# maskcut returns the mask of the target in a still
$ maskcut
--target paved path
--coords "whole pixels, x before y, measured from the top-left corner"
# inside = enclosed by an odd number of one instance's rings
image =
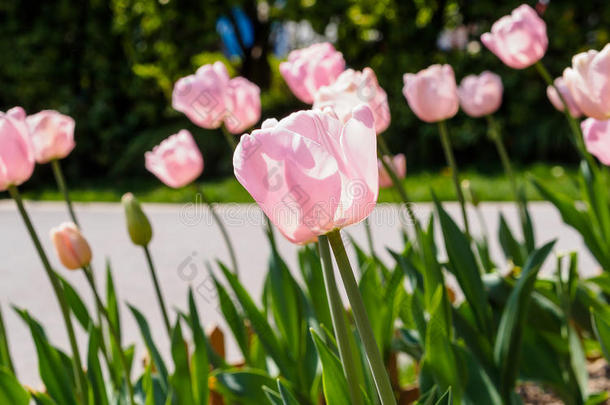
[[[26,327],[9,306],[14,305],[28,310],[44,325],[51,340],[60,347],[67,348],[67,341],[59,311],[48,281],[13,202],[0,200],[0,301],[7,324],[12,354],[21,381],[35,387],[40,387],[35,350]],[[205,324],[223,323],[216,309],[216,297],[203,262],[219,258],[228,262],[228,254],[208,211],[198,205],[149,204],[144,206],[153,223],[154,233],[151,250],[158,269],[160,281],[170,307],[185,309],[188,285],[194,288],[201,315]],[[142,250],[131,244],[125,228],[122,209],[119,204],[77,204],[76,209],[85,234],[93,248],[96,276],[100,285],[104,285],[104,263],[107,257],[112,265],[119,298],[141,309],[150,322],[155,339],[168,357],[168,339],[162,325]],[[217,208],[226,222],[232,239],[237,246],[242,280],[254,297],[259,299],[269,251],[263,231],[261,213],[254,205],[224,205]],[[593,274],[598,267],[586,251],[579,236],[564,225],[553,207],[545,203],[534,203],[531,207],[539,243],[559,236],[557,251],[578,250],[582,267],[584,274]],[[50,229],[68,218],[64,205],[59,203],[28,203],[27,207],[52,262],[80,291],[92,309],[93,302],[81,273],[64,271],[55,257],[48,235]],[[377,207],[371,218],[375,243],[383,258],[390,259],[382,250],[385,245],[400,250],[401,242],[395,206],[382,205]],[[499,211],[503,212],[512,226],[517,227],[517,211],[509,204],[482,204],[482,213],[488,228],[492,231],[492,254],[497,259],[502,258],[496,236]],[[122,314],[125,342],[137,342],[141,340],[131,315],[124,306]],[[296,248],[278,235],[280,251],[291,267],[296,265]],[[366,246],[363,225],[355,225],[348,230],[358,243]],[[427,218],[431,210],[430,204],[416,204],[415,209],[418,217]],[[457,205],[448,203],[448,209],[453,218],[460,218]],[[87,347],[84,332],[79,330],[79,341],[82,352]],[[474,233],[481,232],[475,215],[471,211]],[[236,346],[229,344],[229,358],[237,358]],[[137,358],[141,358],[142,350],[139,346]]]

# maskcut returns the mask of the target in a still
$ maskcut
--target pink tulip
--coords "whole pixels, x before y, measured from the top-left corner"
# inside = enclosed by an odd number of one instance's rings
[[[457,112],[459,108],[457,89],[454,72],[450,65],[441,65],[435,64],[415,74],[406,73],[403,77],[404,84],[403,93],[408,102],[409,106],[420,119],[427,122],[438,122],[453,117]]]
[[[336,80],[333,84],[321,87],[315,95],[314,100],[314,108],[323,109],[330,107],[344,123],[351,118],[352,110],[358,105],[363,103],[368,105],[373,112],[375,120],[375,129],[378,134],[387,129],[390,123],[390,112],[386,92],[379,86],[376,75],[372,69],[367,67],[361,72],[350,69],[344,71]]]
[[[498,75],[488,71],[485,71],[479,75],[471,75],[467,76],[462,80],[458,89],[458,93],[461,107],[465,113],[472,117],[480,117],[492,114],[500,107],[502,101],[503,87],[501,79]]]
[[[225,95],[225,91],[229,81],[229,75],[223,63],[218,61],[213,64],[204,65],[198,69],[194,75],[190,75],[180,79],[176,83],[173,90],[172,99],[172,105],[174,109],[183,113],[195,124],[201,127],[209,129],[218,128],[222,123],[226,114]]]
[[[203,158],[191,134],[188,130],[181,130],[180,132],[171,136],[163,141],[159,145],[154,147],[152,151],[145,154],[145,164],[146,168],[168,186],[174,188],[180,188],[194,181],[202,173],[204,165]]]
[[[258,86],[242,77],[236,77],[230,81],[225,92],[225,100],[227,112],[224,121],[226,127],[232,134],[239,134],[251,127],[259,121],[261,114],[261,109],[260,90]]]
[[[564,105],[561,99],[558,94],[556,89],[558,89],[567,105],[571,116],[578,119],[582,114],[571,93],[567,86],[563,77],[555,78],[554,86],[547,86],[547,95],[549,99],[555,108],[560,111],[564,112]]]
[[[66,222],[51,230],[50,235],[53,244],[58,257],[60,261],[67,269],[74,270],[81,268],[90,264],[92,257],[92,253],[88,243],[74,223]]]
[[[75,148],[74,133],[75,122],[70,116],[63,115],[56,111],[50,110],[43,110],[43,111],[27,117],[26,122],[29,128],[35,155],[35,158],[38,163],[43,164],[55,159],[63,159]]]
[[[406,175],[406,159],[405,155],[401,153],[393,156],[393,157],[388,156],[384,156],[384,160],[393,168],[396,174],[399,179],[404,179]],[[380,160],[378,160],[379,180],[379,188],[388,188],[393,186],[393,182],[389,174],[385,168]]]
[[[353,110],[351,119],[343,124],[331,110],[313,110],[296,112],[281,120],[269,119],[264,122],[261,129],[242,136],[233,158],[234,169],[237,179],[249,192],[265,213],[287,239],[294,243],[302,244],[315,240],[317,236],[360,221],[366,218],[375,206],[378,194],[378,175],[376,153],[376,141],[373,112],[363,103]]]
[[[523,69],[528,67],[539,61],[544,55],[547,49],[548,41],[545,22],[540,18],[534,9],[527,5],[523,4],[517,8],[509,15],[503,17],[494,23],[491,29],[491,33],[485,33],[481,36],[481,40],[485,46],[506,64],[510,67],[517,69]]]
[[[602,164],[610,166],[610,120],[599,121],[593,118],[589,118],[581,122],[581,129],[582,129],[586,146],[588,152],[595,156]]]
[[[313,103],[315,94],[320,87],[332,84],[345,68],[345,63],[342,53],[336,51],[332,44],[326,42],[312,45],[306,48],[292,51],[289,55],[287,61],[280,63],[279,68],[281,74],[291,90],[297,98],[304,102],[309,104]]]
[[[599,120],[605,120],[610,118],[610,44],[607,44],[600,52],[593,50],[575,55],[572,60],[572,67],[564,70],[563,78],[573,98],[575,103],[583,113],[589,117],[595,118]]]
[[[24,110],[20,107],[15,107],[4,113],[0,112],[0,191],[6,190],[11,185],[17,186],[28,180],[32,175],[35,165],[34,152],[27,125],[25,121],[26,115]]]

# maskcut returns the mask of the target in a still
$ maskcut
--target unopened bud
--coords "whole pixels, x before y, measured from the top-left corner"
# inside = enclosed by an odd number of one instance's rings
[[[125,212],[128,232],[133,243],[140,246],[147,246],[152,238],[152,227],[147,217],[143,211],[139,202],[132,193],[126,193],[122,198],[122,202]]]

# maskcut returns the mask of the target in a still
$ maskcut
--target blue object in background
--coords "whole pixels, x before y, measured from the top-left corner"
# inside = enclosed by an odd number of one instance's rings
[[[219,17],[216,24],[216,29],[221,38],[228,57],[244,57],[244,51],[240,45],[239,38],[246,49],[252,48],[254,42],[254,28],[250,19],[240,7],[235,6],[230,9],[235,22],[235,26],[230,18],[224,15]]]
[[[241,7],[235,6],[232,9],[232,13],[237,26],[237,30],[243,43],[246,48],[251,48],[254,43],[254,28],[252,23],[250,19],[244,12]]]

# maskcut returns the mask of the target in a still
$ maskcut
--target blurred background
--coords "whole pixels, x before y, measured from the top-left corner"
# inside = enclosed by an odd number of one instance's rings
[[[545,86],[533,67],[520,72],[506,67],[479,42],[480,34],[488,30],[493,22],[523,2],[487,0],[284,0],[255,1],[193,0],[15,0],[0,0],[0,111],[21,104],[30,114],[43,109],[56,109],[75,118],[77,149],[62,163],[72,185],[97,188],[110,184],[138,184],[141,189],[158,182],[144,170],[144,152],[182,127],[193,131],[206,159],[206,179],[221,179],[232,176],[231,154],[221,133],[194,127],[185,116],[171,109],[171,94],[174,81],[215,60],[224,60],[233,75],[241,74],[262,87],[263,118],[281,117],[297,109],[308,108],[291,94],[278,72],[278,64],[293,49],[328,39],[343,53],[349,68],[373,67],[389,98],[392,123],[385,135],[393,151],[406,153],[410,173],[442,171],[444,162],[436,126],[420,122],[409,109],[402,93],[402,74],[414,72],[434,63],[451,63],[459,80],[468,74],[491,70],[501,75],[505,86],[504,104],[496,115],[501,123],[509,153],[523,168],[535,162],[569,167],[577,161],[562,114],[556,112],[546,98]],[[528,3],[536,8],[547,22],[550,44],[544,62],[555,77],[569,64],[573,54],[592,48],[599,49],[610,40],[610,8],[605,0],[542,0]],[[472,120],[460,112],[450,123],[459,164],[469,170],[484,173],[502,172],[494,147],[486,138],[486,120]],[[24,186],[31,191],[53,183],[49,167],[37,167],[37,175]]]

